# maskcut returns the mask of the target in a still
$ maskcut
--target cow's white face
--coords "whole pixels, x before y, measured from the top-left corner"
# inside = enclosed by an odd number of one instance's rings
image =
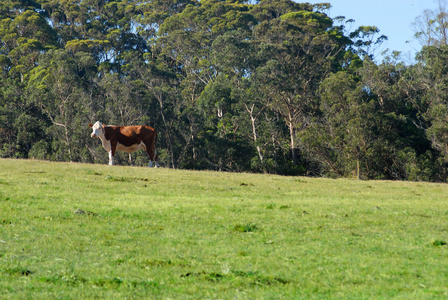
[[[91,136],[91,137],[96,138],[101,137],[104,133],[103,128],[103,124],[101,124],[98,120],[96,123],[91,126],[90,126],[91,124],[88,125],[93,129]]]

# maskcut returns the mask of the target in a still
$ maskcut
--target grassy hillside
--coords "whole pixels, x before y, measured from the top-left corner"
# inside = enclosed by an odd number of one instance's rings
[[[116,298],[193,299],[200,298],[241,299],[342,298],[383,298],[422,299],[448,296],[448,222],[448,184],[316,179],[312,178],[170,170],[115,166],[43,162],[28,160],[2,160],[0,164],[0,298],[45,299]]]

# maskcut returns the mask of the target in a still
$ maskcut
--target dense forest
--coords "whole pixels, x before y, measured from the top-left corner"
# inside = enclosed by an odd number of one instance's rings
[[[423,46],[412,63],[404,63],[397,52],[390,52],[379,64],[375,58],[375,48],[386,39],[375,26],[364,26],[351,30],[353,20],[342,17],[331,19],[326,13],[331,6],[325,3],[314,5],[286,0],[243,1],[235,0],[7,0],[0,3],[0,158],[30,158],[60,161],[107,163],[108,157],[98,140],[91,138],[87,124],[96,121],[118,125],[144,124],[153,126],[158,132],[158,153],[161,166],[172,168],[221,170],[225,171],[371,179],[446,181],[448,158],[448,14],[442,9],[424,12],[415,21],[416,35]],[[147,165],[147,155],[143,152],[133,155],[133,165]],[[127,154],[122,153],[115,159],[118,164],[129,164]]]

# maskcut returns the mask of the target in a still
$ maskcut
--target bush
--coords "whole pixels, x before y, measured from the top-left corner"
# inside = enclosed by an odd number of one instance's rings
[[[40,140],[33,145],[28,154],[29,158],[32,158],[41,160],[45,160],[49,158],[49,147],[48,143],[44,140]]]

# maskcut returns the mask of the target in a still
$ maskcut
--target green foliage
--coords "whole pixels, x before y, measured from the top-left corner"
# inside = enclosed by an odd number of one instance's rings
[[[435,240],[433,243],[434,246],[446,246],[447,244],[447,242],[442,240]]]
[[[234,226],[233,230],[237,232],[241,232],[245,233],[252,232],[256,231],[258,229],[256,224],[248,223],[246,224],[238,224]]]
[[[397,52],[380,63],[374,62],[376,49],[386,38],[374,24],[349,31],[351,20],[344,17],[330,18],[326,13],[331,6],[327,3],[313,5],[289,0],[261,1],[179,0],[151,1],[129,0],[37,0],[33,1],[2,1],[0,5],[0,156],[65,161],[106,163],[107,156],[98,141],[90,138],[87,124],[98,120],[107,124],[146,124],[157,128],[160,163],[165,167],[301,175],[430,181],[447,181],[446,165],[448,161],[447,96],[448,50],[443,42],[429,41],[418,55],[416,65],[401,63]],[[147,165],[147,156],[142,152],[133,155],[130,164]],[[119,152],[115,163],[129,165],[129,155]],[[430,34],[443,33],[443,29],[427,23]],[[434,22],[444,24],[442,11]]]

